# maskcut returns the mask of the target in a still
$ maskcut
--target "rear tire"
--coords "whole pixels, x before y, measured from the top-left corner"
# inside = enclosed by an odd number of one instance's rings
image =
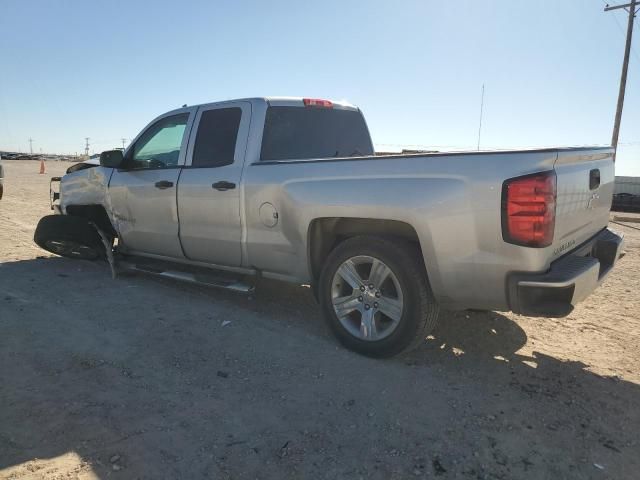
[[[39,222],[34,235],[34,242],[46,251],[68,258],[90,260],[96,260],[105,258],[105,248],[98,231],[86,218],[67,215],[50,215],[42,218]]]
[[[373,357],[389,357],[414,348],[421,344],[436,325],[439,309],[432,293],[419,249],[407,241],[373,236],[358,236],[346,240],[338,245],[329,255],[320,276],[319,285],[319,297],[324,317],[332,331],[343,345],[358,353]],[[354,269],[358,275],[350,274]]]

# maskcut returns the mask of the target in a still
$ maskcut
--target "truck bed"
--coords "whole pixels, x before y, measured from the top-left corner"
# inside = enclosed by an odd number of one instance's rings
[[[248,261],[261,269],[298,277],[309,281],[308,265],[294,265],[307,248],[306,233],[309,225],[318,217],[376,218],[404,222],[415,228],[425,260],[431,285],[440,302],[446,305],[508,310],[504,280],[512,271],[543,272],[549,269],[551,262],[570,251],[607,226],[613,190],[613,149],[606,147],[584,148],[580,147],[480,152],[457,152],[255,162],[248,166],[244,172]],[[501,232],[502,186],[506,179],[555,169],[557,177],[556,229],[552,245],[544,248],[525,248],[504,242]],[[264,201],[280,205],[280,214],[287,217],[287,228],[277,232],[263,225],[256,213]],[[589,188],[589,171],[600,169],[600,183],[596,200]]]

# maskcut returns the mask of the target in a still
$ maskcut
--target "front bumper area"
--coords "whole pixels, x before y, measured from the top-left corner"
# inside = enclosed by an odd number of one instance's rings
[[[508,283],[509,304],[513,312],[529,316],[560,317],[568,315],[577,303],[584,299],[598,287],[623,254],[624,244],[624,237],[606,228],[587,242],[572,252],[553,262],[549,271],[545,273],[514,273],[509,276]]]
[[[59,202],[60,198],[60,188],[59,186],[61,181],[61,177],[52,177],[50,180],[49,194],[50,200],[50,206],[52,211],[56,214],[62,214]],[[58,187],[57,191],[53,188],[54,183],[58,183]]]

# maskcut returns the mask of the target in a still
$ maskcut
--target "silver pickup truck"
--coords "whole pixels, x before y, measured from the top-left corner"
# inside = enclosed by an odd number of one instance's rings
[[[444,153],[376,156],[361,110],[343,102],[295,98],[253,98],[186,107],[166,113],[152,121],[125,150],[102,152],[99,166],[76,168],[61,179],[57,214],[42,218],[35,234],[35,242],[48,251],[73,258],[95,259],[115,254],[118,263],[132,269],[240,290],[250,288],[247,279],[257,275],[312,286],[331,331],[349,348],[370,356],[391,356],[420,343],[434,326],[440,308],[508,310],[531,316],[564,316],[600,284],[622,254],[623,238],[607,228],[614,184],[613,150],[609,148],[569,148],[490,152]]]

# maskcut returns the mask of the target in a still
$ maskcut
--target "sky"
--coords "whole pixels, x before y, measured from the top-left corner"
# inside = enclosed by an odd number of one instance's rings
[[[264,1],[232,0],[172,1],[112,0],[108,2],[48,0],[0,0],[0,150],[29,151],[29,138],[33,138],[33,152],[83,153],[85,137],[90,137],[91,153],[122,146],[121,138],[131,139],[155,116],[182,105],[256,96],[295,96],[347,100],[363,109],[377,150],[388,151],[402,148],[477,149],[481,88],[485,85],[481,149],[582,145],[606,145],[610,143],[618,91],[627,19],[624,10],[603,13],[604,0],[378,0]],[[636,28],[615,173],[640,176],[640,28]]]

